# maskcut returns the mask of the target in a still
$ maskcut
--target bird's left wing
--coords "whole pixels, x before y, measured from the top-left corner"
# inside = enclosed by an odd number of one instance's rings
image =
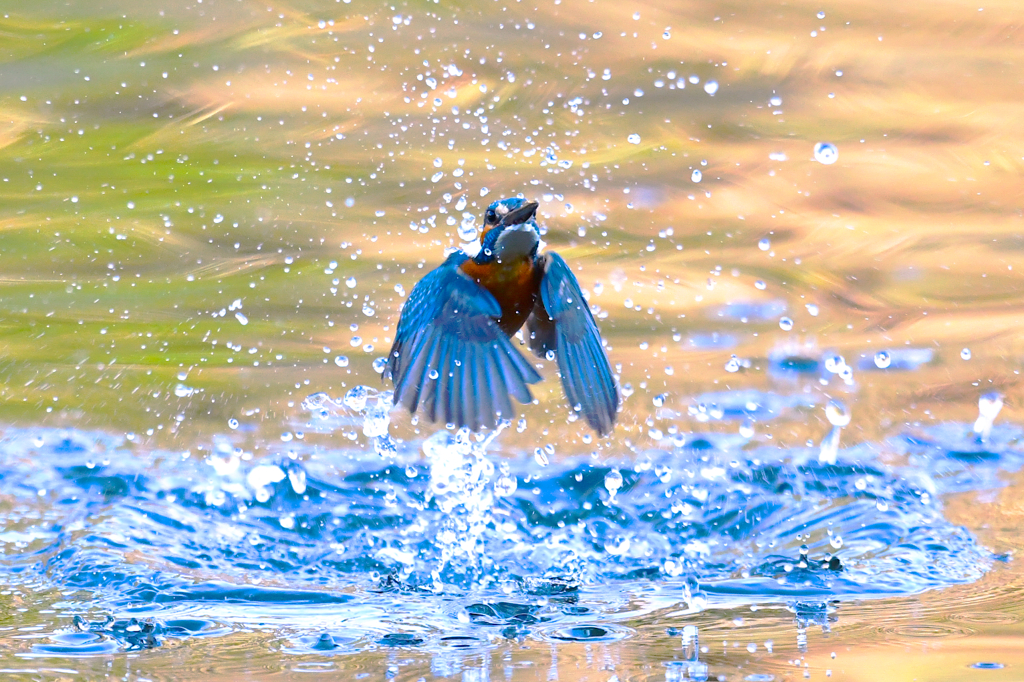
[[[524,404],[532,400],[527,384],[541,381],[539,374],[512,345],[495,323],[501,312],[499,304],[489,292],[458,268],[467,256],[456,253],[422,279],[413,289],[403,308],[394,341],[383,376],[392,379],[395,387],[395,401],[414,413],[421,406],[428,419],[476,429],[496,424],[497,417],[512,418],[511,395]]]
[[[540,286],[541,299],[528,320],[527,326],[531,333],[531,347],[540,353],[555,351],[562,382],[570,405],[579,409],[593,429],[603,436],[610,433],[614,425],[619,404],[619,395],[608,360],[601,343],[600,333],[577,281],[567,264],[557,253],[550,252],[539,259],[544,271]]]

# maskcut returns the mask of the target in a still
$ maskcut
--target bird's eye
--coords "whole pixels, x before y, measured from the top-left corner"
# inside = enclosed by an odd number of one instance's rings
[[[490,222],[495,222],[496,220],[496,215],[494,211],[493,210],[489,210],[486,215],[487,221]]]

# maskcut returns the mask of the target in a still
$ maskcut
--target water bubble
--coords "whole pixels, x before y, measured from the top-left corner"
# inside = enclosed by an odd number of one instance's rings
[[[877,352],[874,357],[874,364],[880,369],[885,369],[889,367],[891,363],[891,356],[889,352],[885,350]]]
[[[770,240],[767,238],[762,238],[758,243],[758,248],[762,251],[768,251],[771,246]]]
[[[725,369],[727,372],[734,373],[740,370],[740,363],[736,355],[732,355],[725,365]]]
[[[843,427],[847,426],[851,420],[851,414],[844,404],[835,400],[831,400],[827,405],[825,409],[827,419],[833,426]]]
[[[345,281],[346,286],[351,289],[356,287],[357,281],[355,277],[349,276]]]
[[[713,96],[717,92],[719,88],[719,84],[715,80],[710,80],[704,83],[704,89],[706,93]]]
[[[820,142],[815,144],[814,149],[814,157],[816,161],[825,165],[830,165],[835,163],[838,158],[838,149],[834,144],[827,142]]]
[[[360,412],[365,408],[368,396],[368,391],[366,386],[359,385],[354,387],[347,392],[343,399],[344,405],[353,411]]]
[[[340,355],[334,359],[335,364],[340,367],[347,367],[349,364],[349,360],[346,356]]]
[[[429,379],[432,380],[436,381],[438,379],[439,375],[438,371],[435,369],[431,369],[428,374]]]
[[[960,353],[960,357],[964,360],[970,360],[972,356],[971,352],[969,348],[963,348]]]
[[[627,136],[627,141],[632,144],[640,144],[641,140],[640,135],[634,133]]]
[[[701,182],[702,178],[702,172],[698,169],[694,169],[691,175],[691,181],[695,183]]]
[[[780,328],[784,331],[789,331],[793,328],[794,324],[793,320],[788,317],[782,317],[779,321]]]
[[[234,418],[232,418],[228,420],[228,425],[230,429],[234,430],[238,428],[239,424],[238,420]]]

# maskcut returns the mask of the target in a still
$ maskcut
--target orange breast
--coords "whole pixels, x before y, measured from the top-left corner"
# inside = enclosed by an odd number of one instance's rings
[[[502,314],[498,321],[499,326],[506,335],[511,336],[523,325],[532,311],[539,292],[540,275],[531,260],[523,258],[510,263],[495,263],[479,264],[469,259],[459,267],[493,295],[501,308]]]

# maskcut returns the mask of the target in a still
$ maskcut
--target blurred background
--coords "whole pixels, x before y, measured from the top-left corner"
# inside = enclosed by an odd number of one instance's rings
[[[734,436],[751,448],[817,451],[829,433],[884,464],[907,461],[892,439],[953,422],[971,430],[982,395],[1000,393],[999,424],[1020,420],[1024,254],[1023,33],[1015,2],[768,2],[411,2],[198,0],[66,3],[43,0],[0,8],[0,413],[9,433],[107,434],[145,469],[150,452],[199,452],[219,438],[261,460],[295,447],[373,451],[356,420],[320,429],[301,402],[316,391],[339,398],[358,385],[384,390],[372,363],[388,353],[404,296],[452,249],[474,239],[487,203],[517,193],[539,202],[545,242],[571,262],[599,320],[624,398],[619,428],[600,441],[570,414],[552,362],[521,415],[526,426],[501,433],[493,460],[633,462],[650,448],[671,451]],[[907,628],[932,608],[939,625],[928,631],[889,631],[877,624],[851,633],[864,661],[841,666],[822,648],[814,669],[870,680],[908,651],[924,657],[908,675],[951,680],[982,659],[1019,664],[1021,598],[1005,596],[1020,577],[1011,562],[971,588],[985,604],[974,626],[949,632],[950,592],[893,602],[890,613]],[[949,501],[944,515],[998,555],[1020,546],[1018,476],[1004,473]],[[569,643],[536,648],[537,667],[504,679],[550,679],[563,646],[570,662],[561,679],[690,679],[695,672],[648,661],[628,637],[591,662]],[[415,452],[436,428],[394,411],[390,432],[398,447]],[[747,680],[796,679],[795,648],[769,673]],[[961,431],[941,433],[947,450],[963,451]],[[721,664],[728,680],[748,674],[735,661]],[[794,615],[776,615],[769,625],[790,632]],[[996,601],[1013,609],[1012,618],[991,615]],[[872,649],[893,638],[906,648]]]

